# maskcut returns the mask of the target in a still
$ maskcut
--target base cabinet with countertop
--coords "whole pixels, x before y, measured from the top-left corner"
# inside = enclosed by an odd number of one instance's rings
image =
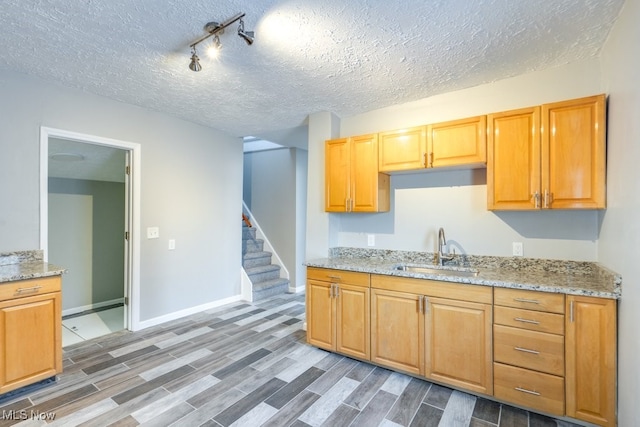
[[[458,284],[428,280],[372,275],[371,279],[372,295],[372,362],[428,378],[432,380],[484,394],[491,394],[493,388],[491,344],[492,306],[492,289],[488,287],[470,287]]]
[[[34,279],[21,280],[0,284],[0,394],[5,393],[53,376],[62,371],[61,306],[61,276],[52,276]]]
[[[426,279],[313,267],[308,267],[307,296],[307,342],[313,345],[456,388],[542,413],[560,417],[565,416],[603,426],[616,426],[616,299],[468,284]],[[352,285],[355,289],[355,297],[348,295]],[[339,335],[349,338],[340,342]]]
[[[308,268],[307,273],[307,341],[315,346],[365,360],[370,360],[370,303],[369,274],[332,270]]]

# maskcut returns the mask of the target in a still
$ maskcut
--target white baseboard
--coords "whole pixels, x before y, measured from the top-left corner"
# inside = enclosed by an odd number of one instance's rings
[[[147,320],[138,322],[136,325],[132,325],[131,329],[135,331],[158,325],[169,321],[174,320],[190,315],[231,303],[241,301],[243,300],[242,295],[237,295],[228,298],[208,303],[174,312]]]
[[[120,298],[107,301],[91,304],[83,306],[66,309],[62,311],[62,317],[66,316],[80,313],[86,311],[100,308],[112,305],[120,304],[124,304],[124,298]]]
[[[305,286],[293,287],[290,286],[289,289],[289,293],[301,293],[305,291]]]

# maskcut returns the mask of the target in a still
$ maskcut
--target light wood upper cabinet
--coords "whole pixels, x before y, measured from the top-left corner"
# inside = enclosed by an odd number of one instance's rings
[[[380,133],[380,150],[379,167],[380,171],[391,172],[466,165],[484,165],[486,161],[486,116],[479,116],[464,119],[399,130]]]
[[[479,116],[429,125],[427,129],[428,161],[428,167],[439,167],[469,165],[483,165],[487,162],[486,149],[486,116]]]
[[[25,280],[2,285],[3,290],[0,301],[0,394],[28,385],[53,376],[62,371],[61,302],[61,278],[57,276],[40,279]]]
[[[603,426],[616,426],[616,338],[617,334],[616,319],[616,300],[579,296],[567,296],[566,353],[566,415],[575,418]]]
[[[325,212],[381,212],[388,211],[390,207],[390,189],[388,176],[378,172],[378,138],[376,134],[326,141],[325,148]]]
[[[605,181],[606,153],[605,140],[606,136],[605,107],[606,102],[604,94],[591,97],[542,105],[542,142],[541,147],[543,206],[560,209],[584,208],[588,209],[605,208]]]
[[[325,210],[328,212],[342,212],[346,211],[351,189],[350,141],[347,137],[339,139],[326,141],[325,146]]]
[[[488,210],[577,209],[596,209],[605,207],[605,169],[606,159],[605,136],[605,95],[590,97],[488,115],[488,151],[487,174]]]
[[[493,391],[492,323],[492,305],[438,298],[431,298],[427,297],[424,304],[425,318],[425,376],[433,380],[487,395],[492,395]]]
[[[318,347],[366,360],[370,359],[370,299],[369,274],[363,273],[354,273],[327,269],[307,268],[307,342]]]
[[[541,185],[540,168],[540,107],[533,107],[488,115],[488,144],[487,180],[488,210],[503,209],[507,210],[528,209],[534,209],[540,206],[540,189]]]
[[[382,172],[414,170],[421,169],[427,167],[426,159],[427,151],[427,126],[417,127],[393,131],[383,132],[379,134],[379,170]]]

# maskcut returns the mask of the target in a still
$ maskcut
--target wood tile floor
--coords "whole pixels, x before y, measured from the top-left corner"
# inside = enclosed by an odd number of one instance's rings
[[[519,427],[568,426],[572,424],[531,413],[327,352],[307,345],[302,327],[304,319],[304,295],[284,295],[254,304],[240,302],[133,333],[125,331],[66,347],[64,354],[64,372],[54,384],[0,405],[0,426],[77,426],[295,426],[422,426]]]

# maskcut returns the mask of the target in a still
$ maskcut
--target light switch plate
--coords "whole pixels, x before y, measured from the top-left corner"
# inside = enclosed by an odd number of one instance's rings
[[[148,227],[147,230],[147,239],[155,239],[159,238],[159,227]]]
[[[371,247],[375,246],[375,235],[373,234],[368,234],[367,237],[367,244],[370,248]]]
[[[176,246],[176,242],[175,239],[169,239],[168,244],[168,249],[171,250],[175,250]]]

